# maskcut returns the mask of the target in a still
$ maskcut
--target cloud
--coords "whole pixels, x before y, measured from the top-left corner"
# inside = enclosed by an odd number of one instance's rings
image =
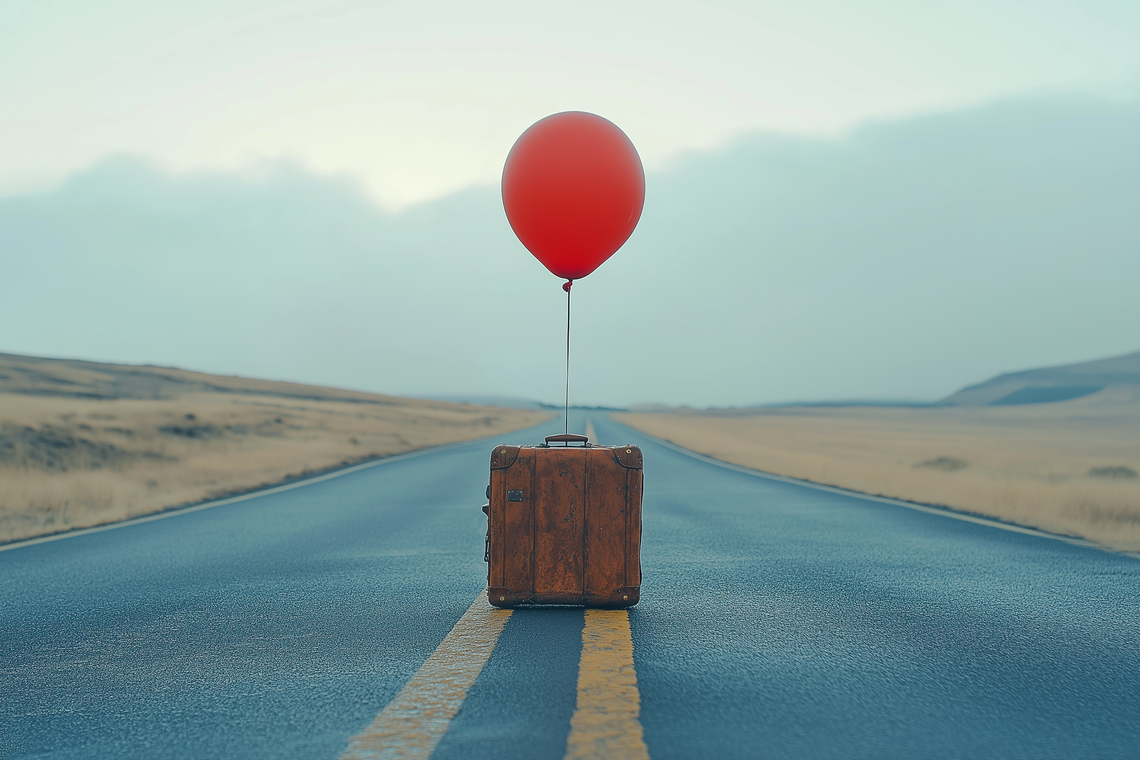
[[[866,127],[838,140],[751,134],[718,152],[691,152],[649,176],[645,215],[632,240],[594,274],[576,285],[571,398],[583,403],[679,402],[703,405],[849,397],[935,398],[1004,370],[1135,351],[1140,317],[1140,231],[1133,220],[1140,201],[1140,106],[1084,99],[1045,97]],[[134,157],[115,157],[71,178],[55,191],[0,200],[0,347],[16,352],[167,364],[400,393],[503,393],[553,401],[561,398],[565,302],[558,282],[521,248],[505,222],[495,187],[475,187],[397,214],[381,210],[350,178],[319,176],[287,163],[264,164],[252,172],[170,175]]]

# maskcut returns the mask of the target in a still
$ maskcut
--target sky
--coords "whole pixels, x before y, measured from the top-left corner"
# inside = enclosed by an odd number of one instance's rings
[[[717,151],[693,151],[647,174],[647,201],[640,225],[624,248],[574,287],[571,399],[582,404],[619,405],[658,402],[702,406],[852,399],[935,400],[1001,372],[1124,354],[1140,348],[1140,226],[1140,106],[1079,97],[1038,97],[865,126],[839,139],[754,132]],[[500,394],[557,403],[563,394],[565,302],[560,283],[512,235],[495,185],[480,185],[394,213],[380,208],[352,178],[323,176],[284,161],[253,172],[172,173],[136,156],[111,158],[48,192],[0,198],[0,347],[19,353],[160,364],[409,395]]]
[[[572,403],[731,405],[841,399],[935,400],[1000,372],[1121,354],[1139,349],[1140,232],[1133,221],[1140,202],[1140,3],[979,3],[649,4],[203,3],[177,8],[154,4],[18,3],[4,0],[0,16],[0,351],[174,366],[410,395],[501,394],[558,402],[562,397],[564,294],[509,232],[496,187],[506,153],[521,130],[552,111],[580,109],[602,113],[628,132],[647,165],[647,200],[641,224],[625,247],[576,288]]]
[[[548,113],[581,109],[605,115],[628,132],[650,169],[661,167],[681,150],[714,148],[752,130],[831,135],[869,122],[972,106],[1014,95],[1062,90],[1132,98],[1140,87],[1140,4],[1133,0],[1072,2],[827,0],[823,2],[620,2],[315,2],[311,0],[203,0],[193,3],[57,0],[2,0],[0,12],[0,195],[47,188],[112,154],[131,153],[175,171],[235,169],[285,157],[315,172],[356,176],[375,201],[392,210],[496,179],[511,143],[527,126]]]

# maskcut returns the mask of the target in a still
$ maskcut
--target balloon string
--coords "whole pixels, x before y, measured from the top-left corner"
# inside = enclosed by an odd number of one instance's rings
[[[566,371],[564,413],[564,433],[568,434],[568,400],[569,378],[570,354],[570,335],[571,313],[571,292],[572,280],[568,280],[562,287],[567,294],[567,319],[566,342]]]

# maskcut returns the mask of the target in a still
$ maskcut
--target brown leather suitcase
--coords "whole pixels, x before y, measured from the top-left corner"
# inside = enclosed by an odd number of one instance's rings
[[[524,604],[556,604],[614,608],[630,607],[639,601],[641,577],[640,556],[643,452],[635,445],[603,446],[589,444],[585,435],[547,436],[546,444],[522,446],[499,445],[491,452],[487,546],[489,602],[496,607],[512,607]]]

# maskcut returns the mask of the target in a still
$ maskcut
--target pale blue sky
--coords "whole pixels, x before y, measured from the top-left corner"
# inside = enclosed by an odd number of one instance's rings
[[[844,138],[797,138],[755,132],[721,151],[691,152],[648,174],[645,213],[630,242],[594,273],[576,283],[571,399],[581,403],[620,404],[655,401],[703,405],[862,398],[934,400],[1000,372],[1097,358],[1140,349],[1140,226],[1140,105],[1050,96],[865,127]],[[379,208],[349,180],[314,176],[285,163],[254,173],[169,174],[135,158],[108,161],[46,193],[0,199],[0,351],[169,365],[402,394],[498,393],[556,402],[562,399],[565,301],[560,285],[513,237],[494,185],[478,187],[392,215]]]
[[[520,131],[550,112],[578,108],[603,114],[628,131],[648,166],[648,196],[641,225],[624,249],[576,288],[573,400],[586,403],[740,404],[835,398],[935,399],[1003,371],[1096,358],[1140,349],[1140,227],[1140,2],[1043,2],[455,3],[317,2],[296,0],[171,3],[0,0],[0,351],[180,366],[397,393],[502,393],[556,401],[562,394],[562,291],[509,232],[495,186],[506,154]],[[495,353],[496,325],[509,325],[518,354]]]
[[[1131,97],[1140,82],[1140,6],[1135,0],[1066,2],[827,0],[788,2],[316,2],[312,0],[240,0],[158,3],[135,0],[0,0],[0,195],[46,187],[112,153],[137,153],[173,170],[232,169],[283,157],[323,173],[348,173],[362,180],[372,198],[394,208],[496,178],[512,140],[533,121],[551,112],[577,108],[601,113],[624,127],[653,169],[684,148],[709,148],[754,129],[831,134],[865,121],[949,110],[1021,93],[1063,90]]]

